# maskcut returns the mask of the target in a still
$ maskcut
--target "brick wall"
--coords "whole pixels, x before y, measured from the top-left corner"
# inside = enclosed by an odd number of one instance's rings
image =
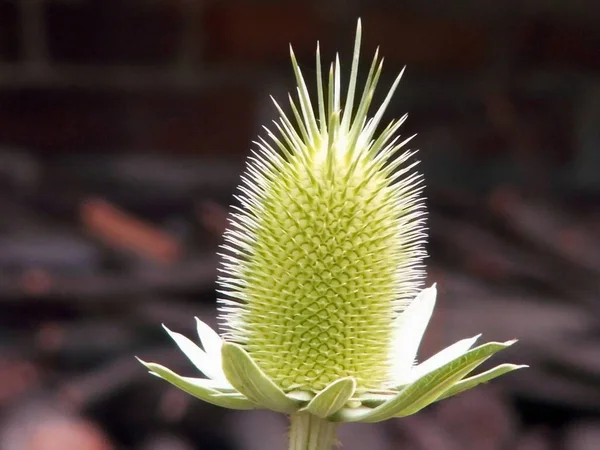
[[[506,6],[482,7],[479,1],[461,3],[437,0],[427,7],[416,1],[396,2],[277,1],[141,0],[0,0],[0,145],[18,145],[41,151],[131,150],[159,150],[183,153],[244,154],[256,129],[255,117],[267,90],[289,82],[287,43],[292,41],[301,61],[310,68],[316,39],[320,40],[328,60],[336,49],[349,52],[356,16],[361,15],[364,25],[365,53],[381,45],[390,73],[408,63],[411,74],[399,97],[399,112],[411,108],[420,112],[423,123],[430,117],[455,117],[456,110],[471,104],[474,112],[482,101],[472,87],[491,82],[522,91],[538,86],[536,75],[546,80],[567,71],[574,76],[596,76],[600,67],[600,31],[591,16],[599,12],[593,0],[578,3],[577,8],[566,10],[561,2],[506,2]],[[558,80],[551,89],[563,89]]]

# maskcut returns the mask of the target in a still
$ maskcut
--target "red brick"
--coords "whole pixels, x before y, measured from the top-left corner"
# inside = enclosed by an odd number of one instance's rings
[[[436,69],[455,69],[474,70],[486,64],[486,55],[489,39],[484,24],[464,19],[459,20],[416,16],[400,12],[389,13],[372,11],[363,14],[363,35],[366,48],[373,49],[379,45],[385,58],[399,64],[408,64],[412,66]]]
[[[64,152],[99,150],[104,151],[136,150],[145,151],[157,150],[178,153],[219,154],[246,154],[254,129],[254,95],[250,90],[240,89],[220,89],[197,93],[181,92],[176,94],[163,92],[153,93],[110,93],[98,91],[54,90],[26,90],[15,93],[0,93],[0,140],[3,144],[24,146],[37,150]]]
[[[262,63],[285,62],[289,61],[289,52],[288,43],[292,43],[299,57],[313,56],[317,40],[329,44],[332,36],[332,28],[323,17],[319,15],[304,2],[283,1],[279,2],[262,2],[232,1],[230,2],[215,2],[204,14],[205,44],[205,56],[212,61],[228,61]]]
[[[48,21],[49,45],[52,56],[59,61],[93,63],[157,64],[176,58],[179,46],[182,21],[182,16],[175,8],[158,2],[143,6],[137,3],[123,2],[119,0],[104,0],[96,2],[50,3],[46,8],[46,16]]]
[[[255,94],[247,89],[237,88],[221,88],[198,94],[188,94],[174,95],[166,94],[138,95],[128,100],[128,109],[130,114],[140,119],[144,127],[141,132],[143,138],[137,140],[136,145],[163,150],[169,150],[185,153],[199,153],[216,155],[233,153],[244,154],[248,149],[255,130],[254,116],[256,104]]]
[[[213,60],[264,63],[276,63],[288,60],[288,42],[292,43],[297,54],[302,58],[313,58],[317,39],[323,44],[325,56],[330,50],[347,50],[352,46],[354,21],[334,24],[302,2],[251,2],[237,1],[217,3],[206,15],[206,49],[208,57]],[[485,26],[472,20],[454,20],[411,15],[397,9],[382,12],[373,9],[362,12],[365,48],[370,54],[376,46],[380,45],[386,58],[398,64],[413,64],[419,66],[438,68],[475,69],[485,64],[488,38]],[[342,30],[346,37],[341,37]]]

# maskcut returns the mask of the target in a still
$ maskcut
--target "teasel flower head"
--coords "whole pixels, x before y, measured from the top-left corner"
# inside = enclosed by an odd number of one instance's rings
[[[315,95],[311,95],[293,52],[290,56],[297,83],[297,97],[290,96],[288,112],[275,101],[280,116],[257,142],[248,162],[223,246],[219,279],[221,336],[201,321],[197,322],[202,349],[183,335],[168,331],[177,344],[207,378],[185,378],[156,363],[144,363],[153,374],[212,404],[237,409],[265,408],[300,417],[319,418],[328,422],[349,421],[374,422],[415,413],[426,406],[522,366],[504,364],[474,376],[468,374],[495,353],[515,342],[493,342],[472,348],[478,336],[457,342],[417,366],[415,356],[436,302],[436,285],[420,290],[424,276],[425,230],[421,175],[415,169],[414,152],[403,150],[410,138],[402,140],[397,133],[406,116],[381,127],[382,118],[403,73],[397,77],[380,105],[372,105],[383,62],[376,51],[362,89],[358,82],[361,30],[359,21],[347,89],[342,99],[341,65],[337,57],[324,78],[317,45]]]

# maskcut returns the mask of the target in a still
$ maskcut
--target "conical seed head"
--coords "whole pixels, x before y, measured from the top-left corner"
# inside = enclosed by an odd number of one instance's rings
[[[361,100],[354,113],[352,106],[358,62],[359,28],[349,88],[343,115],[339,107],[340,84],[339,63],[329,72],[329,106],[325,108],[318,55],[317,60],[319,120],[314,115],[302,76],[292,55],[299,86],[299,108],[292,102],[296,122],[293,126],[281,109],[282,117],[278,124],[279,136],[269,132],[273,145],[263,139],[257,143],[258,150],[249,162],[239,198],[241,204],[232,215],[231,227],[225,234],[227,254],[222,255],[220,286],[226,297],[219,300],[227,339],[241,343],[267,375],[285,390],[319,390],[338,378],[352,376],[356,378],[359,391],[384,387],[390,378],[390,354],[394,320],[415,294],[422,274],[421,263],[424,256],[419,177],[408,168],[400,169],[410,154],[397,154],[401,146],[393,136],[401,122],[393,122],[376,138],[374,132],[389,98],[368,122],[366,116],[381,67],[376,55]]]

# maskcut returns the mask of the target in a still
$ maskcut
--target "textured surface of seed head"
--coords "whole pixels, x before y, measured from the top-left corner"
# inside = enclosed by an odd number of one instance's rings
[[[319,117],[313,113],[302,76],[293,58],[299,85],[299,107],[292,105],[296,122],[293,126],[281,109],[282,117],[278,125],[279,135],[269,132],[272,144],[264,140],[257,143],[258,150],[249,162],[239,196],[241,205],[232,213],[231,228],[226,232],[219,284],[224,297],[219,300],[227,339],[242,344],[263,370],[283,389],[317,391],[338,378],[352,376],[356,378],[359,391],[381,388],[389,379],[392,327],[394,320],[414,295],[420,285],[423,235],[419,177],[403,165],[410,155],[400,153],[394,135],[401,122],[392,122],[378,137],[373,134],[381,116],[365,121],[380,66],[376,55],[367,81],[362,100],[353,114],[351,98],[346,99],[347,112],[339,113],[339,65],[333,68],[330,75],[328,108],[319,84]],[[351,82],[357,72],[353,63]]]

